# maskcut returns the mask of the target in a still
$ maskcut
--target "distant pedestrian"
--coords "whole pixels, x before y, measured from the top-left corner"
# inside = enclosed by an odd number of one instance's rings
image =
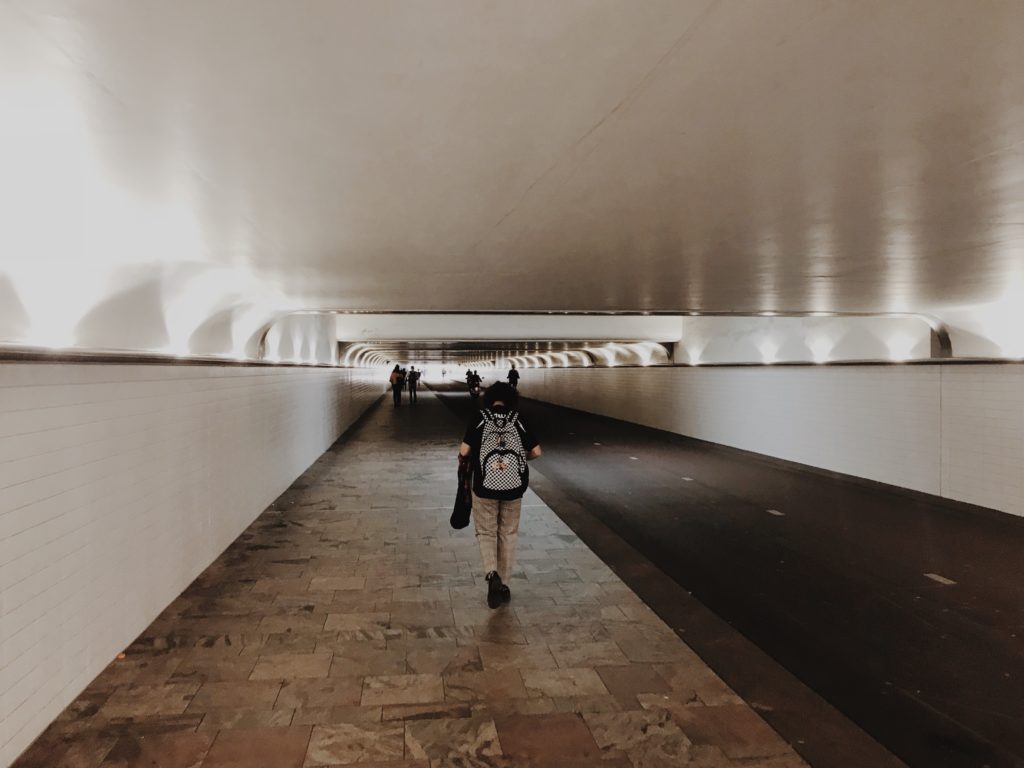
[[[468,427],[460,447],[460,457],[471,457],[473,472],[473,518],[488,588],[487,603],[493,609],[510,600],[511,594],[507,583],[511,578],[514,565],[522,501],[528,486],[529,474],[526,462],[541,456],[541,449],[537,440],[524,424],[518,412],[518,393],[505,382],[496,382],[489,387],[484,395],[484,408]]]
[[[520,375],[516,368],[513,363],[507,375],[508,382],[513,389],[517,389]]]
[[[389,377],[389,383],[392,390],[394,407],[398,407],[401,403],[401,396],[404,379],[399,365],[397,363]]]
[[[408,374],[408,387],[410,404],[417,403],[417,392],[418,382],[420,378],[420,372],[416,370],[414,366],[411,366]]]

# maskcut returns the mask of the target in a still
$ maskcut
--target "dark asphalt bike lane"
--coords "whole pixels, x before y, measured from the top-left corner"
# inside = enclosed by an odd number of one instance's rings
[[[879,743],[914,768],[1021,768],[1024,755],[1024,520],[878,485],[820,473],[655,430],[535,401],[524,401],[522,411],[546,452],[533,466],[535,491],[721,675],[817,768],[878,768],[899,764]],[[463,387],[433,387],[444,403],[468,422],[474,407]]]

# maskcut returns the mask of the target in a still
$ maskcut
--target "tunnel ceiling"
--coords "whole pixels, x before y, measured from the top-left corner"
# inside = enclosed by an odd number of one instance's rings
[[[5,162],[0,201],[8,219],[0,234],[0,292],[11,328],[32,323],[57,279],[74,284],[60,295],[67,312],[127,314],[163,301],[201,269],[215,269],[233,288],[199,304],[191,328],[230,308],[415,310],[904,311],[954,314],[974,307],[1018,305],[1024,294],[1024,9],[1020,2],[925,0],[832,3],[687,0],[479,2],[171,2],[0,0],[0,158]]]

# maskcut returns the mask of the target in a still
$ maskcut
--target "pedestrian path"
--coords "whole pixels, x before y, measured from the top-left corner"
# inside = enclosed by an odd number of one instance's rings
[[[382,403],[347,438],[334,446],[264,513],[69,707],[16,765],[52,768],[282,768],[357,764],[371,768],[649,768],[665,766],[795,768],[806,764],[596,557],[533,492],[525,498],[512,603],[496,610],[487,609],[478,551],[470,530],[452,531],[447,524],[455,486],[454,459],[463,425],[428,391],[415,407]]]

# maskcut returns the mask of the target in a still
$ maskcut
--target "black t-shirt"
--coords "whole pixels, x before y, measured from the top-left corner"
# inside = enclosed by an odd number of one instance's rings
[[[478,415],[469,424],[462,441],[471,446],[473,459],[474,483],[473,493],[479,497],[500,500],[513,500],[522,497],[527,487],[529,478],[529,472],[527,467],[522,487],[516,490],[506,491],[496,491],[483,488],[482,483],[482,472],[480,464],[484,421],[482,415]],[[526,426],[520,414],[516,420],[516,427],[523,445],[524,450],[527,454],[540,443]],[[503,406],[497,406],[491,410],[496,414],[503,414],[509,412]]]

